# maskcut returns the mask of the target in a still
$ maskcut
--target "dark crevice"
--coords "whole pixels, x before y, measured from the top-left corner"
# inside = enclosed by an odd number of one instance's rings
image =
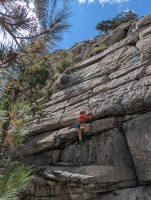
[[[129,151],[130,157],[131,155],[131,160],[132,160],[135,173],[137,182],[137,185],[135,186],[140,186],[137,172],[135,164],[133,157],[131,153],[131,149],[130,149],[126,135],[122,124],[120,127],[120,129],[123,134],[124,135],[127,147],[127,148]]]

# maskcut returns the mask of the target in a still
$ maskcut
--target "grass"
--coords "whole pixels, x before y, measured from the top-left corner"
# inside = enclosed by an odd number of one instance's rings
[[[18,195],[21,190],[27,189],[30,185],[32,178],[33,180],[32,170],[29,168],[22,165],[17,162],[11,162],[13,163],[9,163],[5,170],[5,172],[1,179],[0,180],[0,199],[3,200],[19,200]]]
[[[87,58],[89,58],[96,55],[97,54],[107,49],[108,47],[106,45],[102,44],[101,46],[93,48],[89,54],[88,53]]]

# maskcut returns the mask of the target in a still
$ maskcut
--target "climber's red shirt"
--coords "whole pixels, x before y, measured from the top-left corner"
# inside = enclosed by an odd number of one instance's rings
[[[84,123],[86,123],[89,118],[90,120],[90,118],[89,114],[80,114],[80,116],[78,118],[77,122]]]

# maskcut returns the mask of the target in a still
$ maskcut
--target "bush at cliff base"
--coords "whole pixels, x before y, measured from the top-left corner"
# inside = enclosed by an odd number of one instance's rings
[[[5,169],[4,174],[1,178],[0,181],[0,199],[3,200],[10,200],[15,199],[13,200],[18,200],[19,198],[18,196],[20,191],[26,189],[30,187],[31,180],[33,179],[32,170],[29,168],[22,165],[17,162],[12,162],[7,165]]]

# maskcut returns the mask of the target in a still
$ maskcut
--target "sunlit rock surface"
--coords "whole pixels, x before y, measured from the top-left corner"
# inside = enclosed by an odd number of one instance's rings
[[[151,200],[151,27],[151,14],[134,22],[130,22],[114,30],[110,35],[98,36],[89,41],[85,41],[79,44],[74,45],[70,50],[74,53],[74,58],[80,61],[74,69],[70,77],[69,81],[64,89],[52,95],[48,103],[45,104],[42,113],[43,118],[39,120],[31,122],[28,127],[29,135],[23,147],[17,151],[15,157],[22,162],[33,167],[36,175],[30,191],[26,192],[22,199],[27,200],[128,200]],[[93,113],[93,118],[90,123],[92,135],[91,139],[83,144],[78,144],[78,138],[76,130],[72,128],[67,128],[74,124],[81,109],[85,110]],[[107,44],[109,48],[97,55],[91,58],[82,60],[94,45]]]

